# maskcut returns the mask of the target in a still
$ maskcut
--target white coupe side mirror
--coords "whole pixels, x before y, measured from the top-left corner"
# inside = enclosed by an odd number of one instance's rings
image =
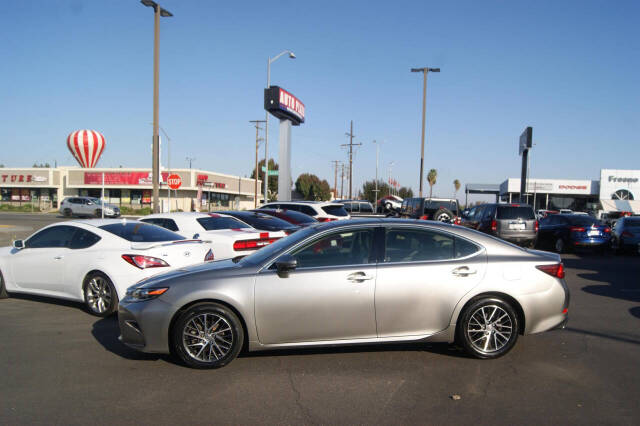
[[[12,244],[14,248],[20,250],[24,248],[24,241],[22,240],[14,240]]]

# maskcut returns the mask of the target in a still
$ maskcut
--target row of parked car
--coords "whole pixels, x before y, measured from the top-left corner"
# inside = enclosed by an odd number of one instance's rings
[[[222,367],[233,360],[244,346],[250,351],[288,347],[410,341],[456,342],[476,358],[496,358],[509,352],[520,334],[537,333],[566,325],[568,317],[569,291],[564,280],[564,268],[558,254],[524,250],[493,237],[458,226],[446,225],[443,214],[453,217],[453,206],[437,200],[421,200],[415,210],[440,222],[371,218],[352,220],[340,204],[316,203],[271,203],[248,212],[154,214],[138,219],[79,219],[52,224],[0,251],[0,292],[21,292],[83,301],[91,314],[105,317],[117,309],[121,342],[142,352],[171,353],[187,365],[198,368]],[[520,275],[507,277],[502,272],[507,261]]]

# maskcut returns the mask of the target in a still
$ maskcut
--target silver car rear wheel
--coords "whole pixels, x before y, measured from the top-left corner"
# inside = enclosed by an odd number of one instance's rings
[[[509,341],[513,332],[513,324],[507,312],[497,305],[484,305],[474,311],[471,315],[468,323],[466,329],[469,339],[476,350],[489,353],[498,351],[504,347]]]
[[[519,331],[519,323],[517,314],[511,304],[501,298],[495,297],[481,297],[472,302],[463,312],[459,319],[457,340],[469,354],[477,358],[497,358],[507,353],[515,344]]]

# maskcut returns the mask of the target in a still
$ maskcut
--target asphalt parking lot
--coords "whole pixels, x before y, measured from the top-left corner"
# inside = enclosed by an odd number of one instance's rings
[[[437,424],[640,424],[640,257],[583,254],[563,256],[571,292],[570,321],[566,329],[521,338],[509,355],[489,362],[468,358],[456,348],[440,344],[393,345],[268,352],[243,355],[225,368],[212,371],[192,370],[172,362],[171,358],[137,353],[119,344],[116,318],[98,319],[84,312],[80,304],[36,297],[17,296],[0,301],[0,424],[179,424],[188,423],[259,424],[356,424],[373,423],[396,424],[418,423]],[[0,214],[0,245],[8,245],[11,239],[24,237],[45,224],[61,219],[54,215]]]

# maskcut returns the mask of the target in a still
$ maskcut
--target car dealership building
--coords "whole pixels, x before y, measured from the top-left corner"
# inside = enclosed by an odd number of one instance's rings
[[[152,180],[151,169],[55,167],[57,168],[0,168],[0,204],[22,205],[31,204],[44,210],[57,209],[59,202],[67,196],[85,196],[100,197],[104,187],[105,201],[119,206],[137,209],[151,206],[152,196]],[[255,183],[253,179],[194,169],[171,169],[171,175],[179,175],[181,183],[177,190],[172,190],[169,198],[167,182],[169,172],[161,171],[160,194],[164,212],[168,209],[170,198],[171,210],[191,211],[195,210],[206,211],[229,209],[246,209],[254,207],[254,197]]]
[[[527,179],[527,191],[524,195],[526,203],[533,205],[535,209],[548,209],[552,210],[569,209],[576,211],[594,212],[598,211],[611,212],[631,212],[640,214],[640,170],[627,170],[601,169],[600,174],[600,180],[546,179]],[[520,178],[510,178],[499,185],[499,197],[502,202],[514,202],[520,200]]]

